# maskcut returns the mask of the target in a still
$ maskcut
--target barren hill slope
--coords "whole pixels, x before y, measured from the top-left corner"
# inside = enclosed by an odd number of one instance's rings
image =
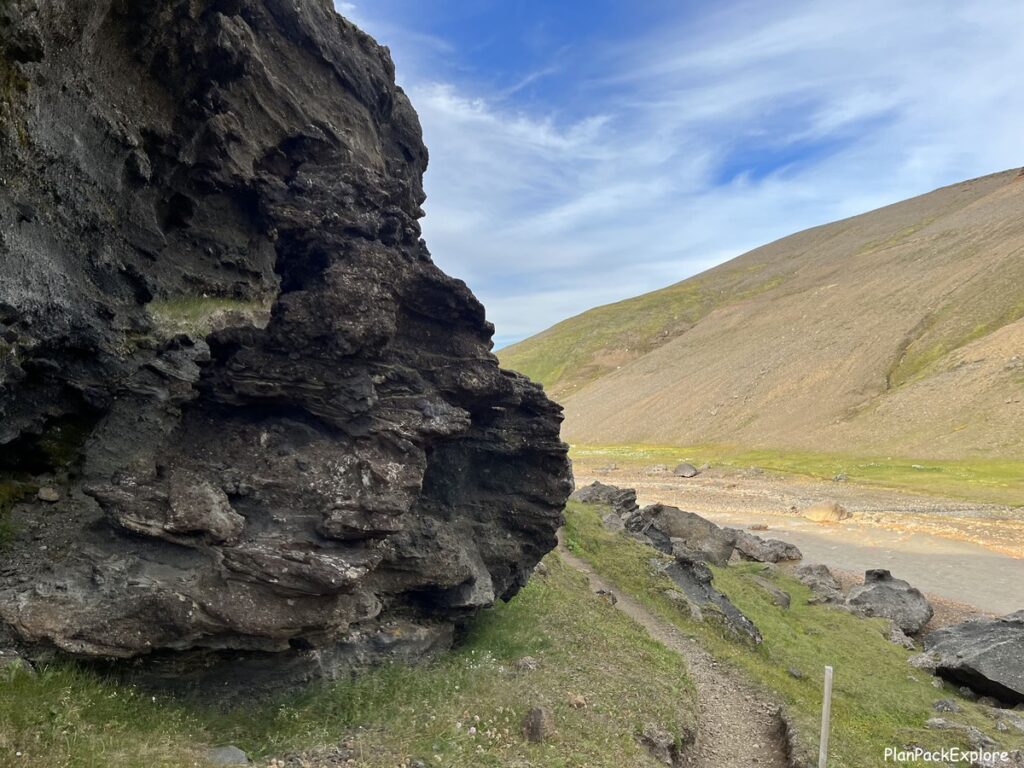
[[[852,452],[887,452],[926,457],[1020,456],[1024,438],[1024,176],[1015,170],[960,183],[882,209],[789,236],[669,288],[582,314],[502,352],[502,362],[542,381],[566,407],[565,436],[574,443],[734,444],[743,446]]]

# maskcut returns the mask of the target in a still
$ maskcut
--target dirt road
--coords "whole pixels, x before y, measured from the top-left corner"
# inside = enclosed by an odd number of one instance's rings
[[[909,494],[891,490],[762,473],[710,471],[690,480],[642,469],[599,469],[577,462],[575,469],[578,487],[596,480],[637,489],[640,503],[664,502],[702,515],[723,526],[744,527],[760,523],[770,529],[758,535],[788,541],[800,547],[807,562],[822,562],[847,571],[862,572],[870,568],[887,568],[929,594],[971,605],[986,613],[1005,614],[1024,608],[1024,513],[1011,508]],[[837,501],[853,513],[853,518],[842,523],[823,525],[804,520],[796,511],[819,501]]]

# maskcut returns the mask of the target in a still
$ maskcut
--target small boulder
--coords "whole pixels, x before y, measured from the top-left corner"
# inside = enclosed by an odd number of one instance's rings
[[[52,487],[45,486],[40,488],[37,493],[37,498],[41,501],[49,503],[54,503],[59,501],[61,497],[59,491]]]
[[[750,580],[758,586],[771,597],[774,605],[786,609],[790,608],[791,602],[791,596],[764,577],[757,575],[751,575]]]
[[[669,731],[658,725],[648,722],[637,737],[640,743],[645,746],[655,760],[665,765],[674,766],[679,764],[681,756],[676,739]]]
[[[673,473],[676,477],[689,478],[695,477],[699,474],[699,470],[696,467],[689,463],[684,462],[677,465],[673,471]]]
[[[795,574],[799,581],[809,587],[820,598],[821,602],[832,603],[841,602],[843,598],[840,582],[835,577],[827,566],[823,564],[808,564],[800,567]]]
[[[846,600],[846,605],[856,613],[863,616],[888,618],[905,633],[916,634],[931,620],[933,613],[932,606],[921,592],[905,581],[894,578],[888,570],[876,569],[865,572],[865,583],[851,589]]]
[[[602,517],[602,524],[606,530],[614,533],[618,533],[625,530],[625,524],[621,516],[615,513],[608,513]]]
[[[537,659],[531,656],[524,656],[514,662],[512,667],[519,672],[525,672],[534,671],[539,668],[539,663]]]
[[[636,490],[628,488],[620,488],[616,486],[596,481],[577,490],[570,496],[570,500],[582,503],[593,504],[611,507],[614,513],[621,515],[628,515],[638,510]]]
[[[970,621],[931,632],[924,639],[926,651],[932,659],[936,674],[955,683],[967,686],[979,694],[992,696],[1001,701],[1013,704],[1024,703],[1024,610],[998,619]]]
[[[766,563],[776,563],[786,561],[796,561],[802,559],[802,553],[796,546],[776,539],[763,539],[758,536],[739,530],[734,530],[735,542],[735,551],[744,560]]]
[[[938,712],[951,713],[957,713],[961,711],[960,706],[954,701],[949,699],[937,700],[933,705],[933,709]]]
[[[915,645],[913,640],[905,634],[905,632],[894,622],[890,621],[888,629],[885,635],[890,642],[900,646],[907,650],[915,650]]]
[[[249,765],[249,760],[247,754],[240,749],[232,745],[228,745],[208,750],[205,756],[208,763],[218,766],[245,766]]]
[[[542,743],[551,737],[555,731],[553,715],[550,710],[544,707],[533,707],[525,716],[522,723],[522,732],[527,741],[534,743]]]
[[[830,523],[839,522],[848,519],[852,516],[842,505],[834,502],[820,502],[812,505],[804,509],[799,513],[805,518],[814,522],[825,523]]]

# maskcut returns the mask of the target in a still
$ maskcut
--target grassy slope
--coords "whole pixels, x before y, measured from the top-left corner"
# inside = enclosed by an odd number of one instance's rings
[[[1004,367],[1024,336],[1024,258],[1024,230],[1018,213],[1024,182],[1011,171],[959,184],[892,206],[794,235],[745,254],[721,267],[665,289],[584,313],[498,353],[502,363],[539,381],[567,407],[566,435],[579,443],[719,443],[807,451],[892,454],[956,459],[967,456],[1014,458],[1020,454],[1020,413],[1010,408],[1024,392]]]
[[[850,482],[873,485],[978,502],[1024,506],[1024,460],[970,459],[954,461],[918,460],[895,457],[873,457],[776,450],[754,450],[712,445],[686,447],[641,445],[594,446],[577,445],[572,447],[572,458],[594,464],[613,462],[622,465],[674,464],[685,460],[700,465],[705,462],[735,468],[755,468],[822,479],[830,479],[841,473],[847,475]]]
[[[883,638],[883,621],[861,619],[830,607],[806,605],[810,590],[784,574],[769,577],[793,598],[791,609],[782,611],[748,576],[764,568],[757,563],[715,568],[715,583],[761,630],[765,642],[756,651],[729,640],[711,624],[696,624],[662,593],[673,585],[665,575],[653,573],[649,563],[653,550],[625,537],[605,531],[599,522],[601,508],[571,503],[567,513],[567,542],[574,552],[588,561],[603,576],[635,596],[657,615],[698,637],[715,656],[737,666],[757,682],[780,695],[797,724],[806,752],[816,751],[824,665],[835,668],[831,768],[871,768],[883,764],[884,748],[918,744],[926,747],[967,746],[954,734],[924,729],[925,720],[936,715],[931,705],[939,699],[956,699],[964,711],[948,718],[977,726],[1006,748],[1019,748],[1024,742],[1020,734],[996,733],[995,722],[976,705],[961,699],[953,691],[934,688],[928,675],[915,670],[906,663],[910,653]],[[805,675],[799,680],[788,673],[793,667]]]
[[[357,753],[357,766],[394,768],[414,759],[445,767],[522,766],[613,768],[656,765],[633,738],[646,722],[657,722],[679,734],[693,728],[694,695],[680,657],[651,641],[646,634],[603,600],[593,596],[583,579],[549,556],[549,576],[536,578],[516,599],[489,612],[475,624],[464,646],[435,665],[423,668],[392,667],[302,696],[227,714],[186,708],[146,696],[77,669],[57,666],[35,676],[0,672],[0,765],[31,767],[167,768],[202,764],[193,745],[234,743],[258,758],[297,750],[311,752],[348,740]],[[525,744],[519,724],[530,706],[547,705],[555,714],[557,733],[547,744]],[[539,660],[540,668],[529,672],[511,672],[511,663],[527,654]],[[586,697],[586,709],[572,709],[567,700],[573,693]]]
[[[498,354],[504,367],[514,369],[543,384],[555,396],[566,395],[614,370],[625,362],[637,358],[683,333],[716,308],[754,296],[780,285],[785,278],[755,263],[718,269],[648,294],[596,308],[562,322],[534,337],[501,350]]]

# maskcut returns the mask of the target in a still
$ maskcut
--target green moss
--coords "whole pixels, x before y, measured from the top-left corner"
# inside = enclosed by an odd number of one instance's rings
[[[264,325],[269,318],[269,301],[251,301],[222,297],[213,297],[201,296],[154,300],[145,307],[151,319],[159,332],[172,334],[181,333],[197,336],[204,336],[210,333],[219,323],[230,319],[256,325]]]
[[[926,720],[935,715],[933,704],[940,699],[957,698],[963,710],[955,719],[981,729],[1010,750],[1024,745],[1024,736],[998,732],[981,707],[959,698],[953,691],[935,689],[929,676],[908,666],[909,652],[883,638],[883,621],[861,619],[831,607],[806,604],[811,594],[805,586],[782,573],[766,574],[760,564],[752,563],[713,569],[716,586],[759,627],[765,642],[755,649],[733,640],[714,624],[694,622],[663,594],[673,584],[663,573],[654,574],[649,563],[653,550],[626,537],[605,531],[599,521],[606,509],[572,503],[567,510],[566,543],[604,577],[636,597],[656,614],[696,637],[715,657],[740,669],[752,679],[772,691],[786,704],[798,727],[806,751],[815,751],[824,666],[834,666],[836,677],[833,707],[832,750],[829,765],[835,768],[859,768],[883,764],[884,748],[912,744],[966,747],[960,735],[925,728]],[[770,596],[750,578],[755,574],[766,576],[792,597],[792,607],[786,611],[774,605]],[[798,680],[788,672],[793,667],[805,675]]]

